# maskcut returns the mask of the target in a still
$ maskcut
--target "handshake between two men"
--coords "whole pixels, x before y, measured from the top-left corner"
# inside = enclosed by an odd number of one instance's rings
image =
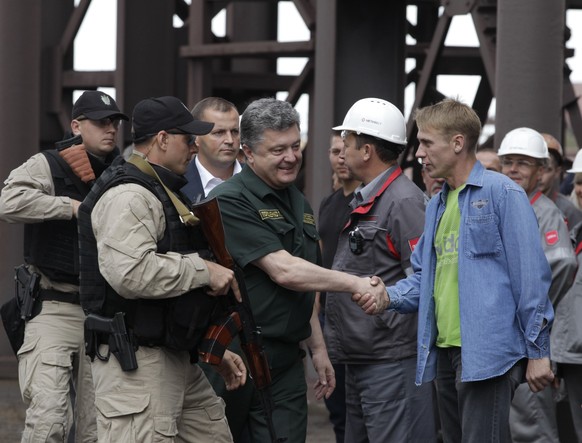
[[[352,295],[352,300],[360,306],[365,313],[369,315],[374,315],[379,314],[386,310],[390,303],[389,297],[384,284],[380,278],[376,276],[372,276],[370,279],[371,290],[366,292],[360,293],[357,292]]]

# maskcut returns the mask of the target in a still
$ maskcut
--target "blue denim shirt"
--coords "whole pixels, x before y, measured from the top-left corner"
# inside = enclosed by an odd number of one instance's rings
[[[462,381],[474,381],[492,378],[503,374],[522,358],[538,359],[549,356],[549,328],[553,319],[553,311],[548,295],[551,279],[551,272],[541,245],[536,217],[523,189],[504,175],[485,170],[480,163],[476,162],[459,197],[461,219],[458,243],[458,278],[461,333]],[[431,199],[426,210],[425,230],[411,258],[414,274],[387,289],[391,301],[390,308],[402,313],[419,312],[417,345],[418,353],[416,384],[433,380],[436,374],[436,351],[435,342],[437,334],[433,293],[436,261],[434,238],[439,221],[444,212],[449,189],[446,183],[441,193]]]

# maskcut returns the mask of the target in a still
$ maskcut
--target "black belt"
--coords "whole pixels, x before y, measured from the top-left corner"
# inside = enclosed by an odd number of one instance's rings
[[[38,300],[43,301],[56,301],[69,303],[74,304],[80,304],[79,296],[79,292],[71,293],[67,293],[59,291],[54,290],[40,289],[38,297]]]

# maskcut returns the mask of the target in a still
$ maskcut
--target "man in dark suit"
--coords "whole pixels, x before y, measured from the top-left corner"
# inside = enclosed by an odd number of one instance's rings
[[[240,148],[239,121],[239,113],[234,104],[224,99],[216,97],[209,97],[202,100],[195,105],[191,112],[195,119],[203,119],[214,124],[213,130],[209,134],[202,136],[197,136],[195,142],[198,152],[189,165],[185,176],[189,182],[180,190],[193,202],[198,202],[204,199],[213,188],[242,170],[241,165],[236,161]]]
[[[205,199],[214,187],[241,171],[241,166],[237,159],[240,148],[239,121],[239,114],[234,104],[224,99],[216,97],[209,97],[202,100],[195,105],[191,112],[195,119],[202,118],[206,121],[214,123],[212,131],[205,135],[197,136],[195,142],[197,153],[189,163],[187,171],[184,176],[189,181],[181,190],[192,202],[196,203]],[[239,411],[247,411],[250,406],[253,391],[250,382],[246,387],[233,391],[227,391],[224,380],[213,370],[209,364],[199,363],[217,394],[224,399],[226,406],[226,414],[233,437],[235,443],[250,443],[247,426],[248,415]],[[241,351],[239,339],[235,339],[228,348],[239,355],[243,352]]]

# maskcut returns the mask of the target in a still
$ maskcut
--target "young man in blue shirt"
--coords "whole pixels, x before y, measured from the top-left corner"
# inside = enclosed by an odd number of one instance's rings
[[[502,175],[488,171],[476,160],[475,151],[481,127],[479,118],[471,108],[455,100],[448,99],[416,111],[419,146],[417,154],[430,177],[442,177],[446,182],[440,195],[429,202],[426,212],[425,230],[411,258],[414,274],[387,289],[386,298],[355,294],[353,298],[370,315],[388,307],[402,313],[419,312],[416,384],[436,380],[444,441],[510,441],[509,410],[514,391],[524,375],[532,391],[538,392],[554,379],[549,360],[549,327],[553,319],[553,309],[547,296],[552,276],[540,242],[536,218],[526,195],[521,187]]]

